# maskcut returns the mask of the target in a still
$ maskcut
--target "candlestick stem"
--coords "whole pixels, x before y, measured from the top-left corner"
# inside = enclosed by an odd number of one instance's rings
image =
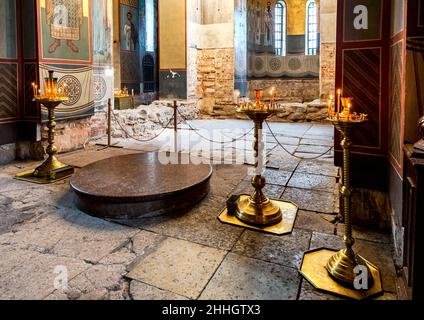
[[[359,123],[357,123],[346,121],[333,121],[336,128],[342,133],[343,137],[341,145],[343,149],[343,185],[341,189],[341,195],[343,198],[343,208],[345,223],[345,233],[344,240],[345,248],[331,257],[326,266],[326,269],[332,278],[343,285],[350,287],[353,287],[356,276],[355,268],[359,265],[364,266],[368,271],[368,283],[371,287],[373,280],[372,275],[365,260],[354,252],[353,247],[355,241],[352,235],[351,199],[350,172],[350,148],[352,144],[350,137],[353,127]]]

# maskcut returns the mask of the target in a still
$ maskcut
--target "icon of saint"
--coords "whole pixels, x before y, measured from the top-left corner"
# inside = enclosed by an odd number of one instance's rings
[[[83,5],[82,0],[46,0],[46,22],[50,29],[50,34],[54,41],[49,47],[48,52],[53,54],[61,45],[61,40],[66,41],[68,46],[73,53],[78,53],[79,49],[74,42],[80,40],[80,31],[83,21]]]

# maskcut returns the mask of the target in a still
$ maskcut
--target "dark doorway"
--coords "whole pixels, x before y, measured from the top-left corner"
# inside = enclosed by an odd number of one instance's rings
[[[143,58],[142,62],[143,78],[143,92],[145,93],[154,92],[155,90],[155,68],[154,59],[152,55],[150,54],[146,54]]]

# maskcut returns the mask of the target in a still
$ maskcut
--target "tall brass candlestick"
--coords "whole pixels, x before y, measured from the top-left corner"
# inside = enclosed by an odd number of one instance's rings
[[[57,148],[55,145],[55,129],[56,125],[55,116],[55,108],[62,103],[68,101],[68,98],[59,97],[49,99],[36,99],[36,101],[42,104],[47,108],[48,112],[48,121],[47,125],[48,129],[48,145],[46,151],[48,157],[44,163],[35,169],[34,174],[35,177],[53,180],[56,179],[56,170],[63,168],[68,167],[57,160],[56,156],[57,152]]]
[[[345,232],[344,241],[346,248],[333,255],[325,267],[331,277],[338,282],[349,287],[353,287],[355,279],[357,276],[354,269],[359,265],[367,268],[368,272],[368,282],[370,287],[372,286],[373,278],[367,261],[359,255],[354,252],[353,247],[355,241],[352,234],[351,200],[350,171],[350,148],[352,144],[350,138],[353,128],[363,123],[365,121],[351,121],[348,119],[344,120],[333,120],[333,124],[336,128],[343,135],[343,139],[341,145],[343,149],[343,185],[341,189],[341,194],[343,198],[343,208],[345,223]]]
[[[50,183],[69,176],[74,173],[74,168],[62,163],[56,158],[57,148],[55,145],[55,126],[56,128],[55,110],[60,104],[69,100],[64,94],[58,94],[57,85],[57,78],[53,78],[53,71],[49,71],[49,77],[45,79],[45,91],[42,95],[40,90],[34,97],[34,101],[44,106],[48,112],[48,120],[47,124],[48,132],[48,145],[46,149],[46,152],[48,156],[46,160],[39,166],[35,170],[31,170],[17,175],[17,179],[39,183]],[[37,85],[33,84],[34,91],[36,94]]]
[[[249,118],[253,120],[255,125],[254,134],[254,140],[253,147],[257,161],[255,163],[255,174],[252,180],[252,185],[255,189],[253,193],[250,197],[242,197],[238,200],[236,214],[237,218],[248,224],[263,226],[276,224],[282,220],[282,213],[280,207],[266,196],[262,191],[266,184],[265,178],[262,176],[260,171],[263,165],[262,160],[263,156],[262,151],[263,148],[260,145],[260,133],[262,130],[263,122],[276,111],[267,108],[265,109],[246,111],[241,110],[238,112],[244,112]]]
[[[254,175],[251,180],[254,190],[251,195],[245,194],[238,195],[233,199],[229,199],[227,203],[227,207],[219,213],[218,219],[224,223],[276,235],[282,235],[292,233],[298,210],[298,206],[291,202],[284,201],[280,199],[270,199],[264,194],[263,190],[266,185],[265,177],[262,175],[262,171],[266,164],[264,162],[264,146],[261,135],[263,127],[263,122],[268,118],[280,111],[274,103],[263,103],[261,100],[263,96],[263,90],[257,89],[255,90],[256,102],[246,102],[237,106],[236,112],[248,116],[254,123],[254,139],[253,148],[255,156]],[[274,93],[270,96],[275,99]]]

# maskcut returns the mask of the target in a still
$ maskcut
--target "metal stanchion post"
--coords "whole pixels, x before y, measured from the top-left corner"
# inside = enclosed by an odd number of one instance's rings
[[[112,145],[112,136],[111,138],[112,130],[111,126],[112,124],[112,99],[109,98],[108,101],[107,108],[107,144],[97,143],[95,144],[104,148],[100,148],[98,151],[104,150],[108,148],[114,147],[115,148],[123,148],[119,146],[116,145],[120,143],[119,142]]]
[[[174,111],[174,152],[177,153],[178,151],[178,115],[177,117],[178,109],[177,102],[178,101],[174,100],[174,107],[173,105]]]
[[[112,109],[112,105],[110,97],[108,100],[108,130],[107,128],[108,134],[108,142],[107,146],[110,147],[111,145],[111,123]]]

